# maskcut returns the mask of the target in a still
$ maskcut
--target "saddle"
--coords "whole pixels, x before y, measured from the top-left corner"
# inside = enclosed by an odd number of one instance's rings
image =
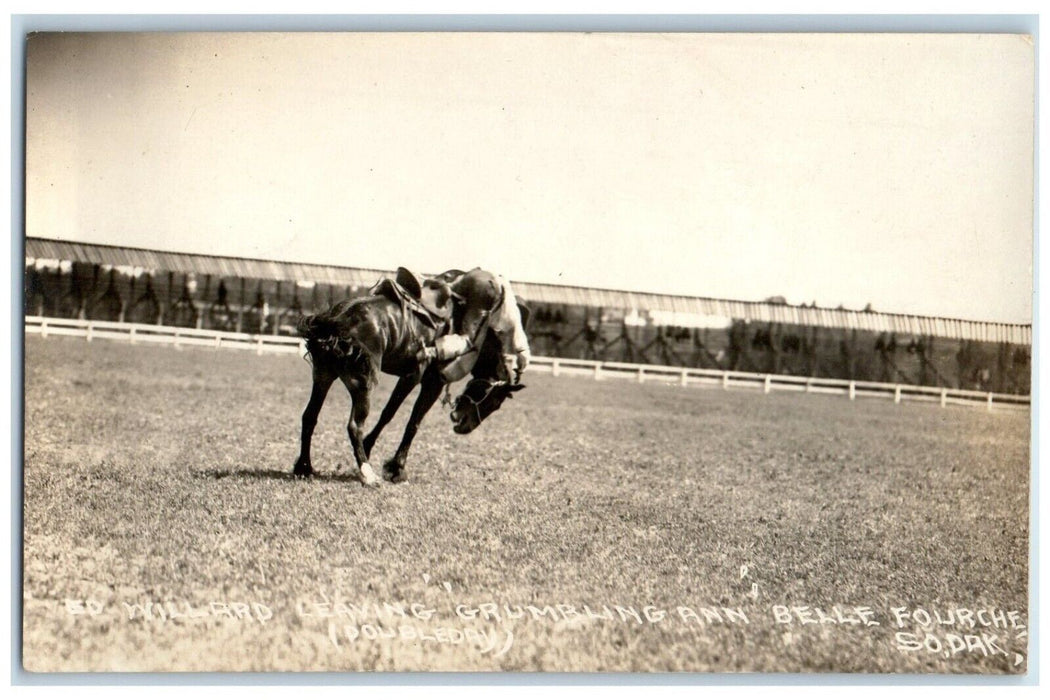
[[[453,304],[447,285],[440,281],[433,282],[422,278],[404,267],[399,267],[394,279],[382,278],[372,290],[372,294],[383,296],[400,304],[403,310],[411,310],[432,328],[439,329],[445,326],[451,319]]]

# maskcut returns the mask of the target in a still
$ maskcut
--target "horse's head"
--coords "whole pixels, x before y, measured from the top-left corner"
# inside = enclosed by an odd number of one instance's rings
[[[451,413],[451,418],[454,424],[453,428],[456,433],[463,434],[469,433],[479,426],[484,419],[500,408],[503,402],[525,386],[495,379],[474,377],[467,384],[462,394],[456,398]]]
[[[472,377],[468,382],[463,392],[455,399],[450,416],[456,433],[465,434],[472,432],[490,415],[501,407],[504,401],[525,387],[512,382],[502,356],[502,345],[497,334],[489,328],[481,345],[478,358],[472,369]]]

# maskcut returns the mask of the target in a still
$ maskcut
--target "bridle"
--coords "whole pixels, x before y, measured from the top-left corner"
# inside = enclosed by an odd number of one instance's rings
[[[463,392],[455,401],[454,410],[461,402],[465,401],[469,403],[471,408],[479,425],[483,419],[480,412],[480,405],[488,399],[496,388],[507,383],[503,381],[495,379],[477,378],[472,378],[467,384]],[[482,397],[477,400],[473,399],[468,393],[471,386],[477,383],[485,383],[487,387]]]

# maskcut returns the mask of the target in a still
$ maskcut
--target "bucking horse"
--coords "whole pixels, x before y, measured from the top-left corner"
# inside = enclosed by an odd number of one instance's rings
[[[313,384],[310,399],[302,415],[301,448],[293,469],[296,476],[307,477],[313,473],[310,455],[311,441],[319,413],[333,381],[340,379],[349,392],[352,404],[347,431],[363,484],[377,487],[381,482],[369,463],[371,450],[384,427],[390,422],[410,392],[419,384],[420,390],[396,453],[384,464],[383,476],[393,482],[404,481],[407,455],[420,423],[450,380],[442,373],[455,361],[423,362],[421,350],[451,331],[470,339],[471,352],[477,353],[465,391],[454,401],[451,415],[456,433],[469,433],[516,391],[524,387],[511,375],[504,362],[500,338],[489,325],[505,300],[496,276],[479,268],[466,273],[455,269],[423,281],[402,267],[394,280],[381,280],[368,296],[340,302],[321,313],[301,318],[297,331],[305,340],[312,367]],[[381,371],[399,378],[374,428],[366,435],[362,432],[370,411],[370,398]],[[529,310],[519,303],[524,328]]]

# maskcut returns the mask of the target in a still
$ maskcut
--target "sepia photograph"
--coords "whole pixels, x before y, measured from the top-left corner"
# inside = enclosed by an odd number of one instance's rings
[[[41,677],[74,672],[631,672],[746,673],[1025,676],[1029,649],[1036,57],[1033,36],[1011,33],[53,31],[25,36],[24,248],[21,668]]]

